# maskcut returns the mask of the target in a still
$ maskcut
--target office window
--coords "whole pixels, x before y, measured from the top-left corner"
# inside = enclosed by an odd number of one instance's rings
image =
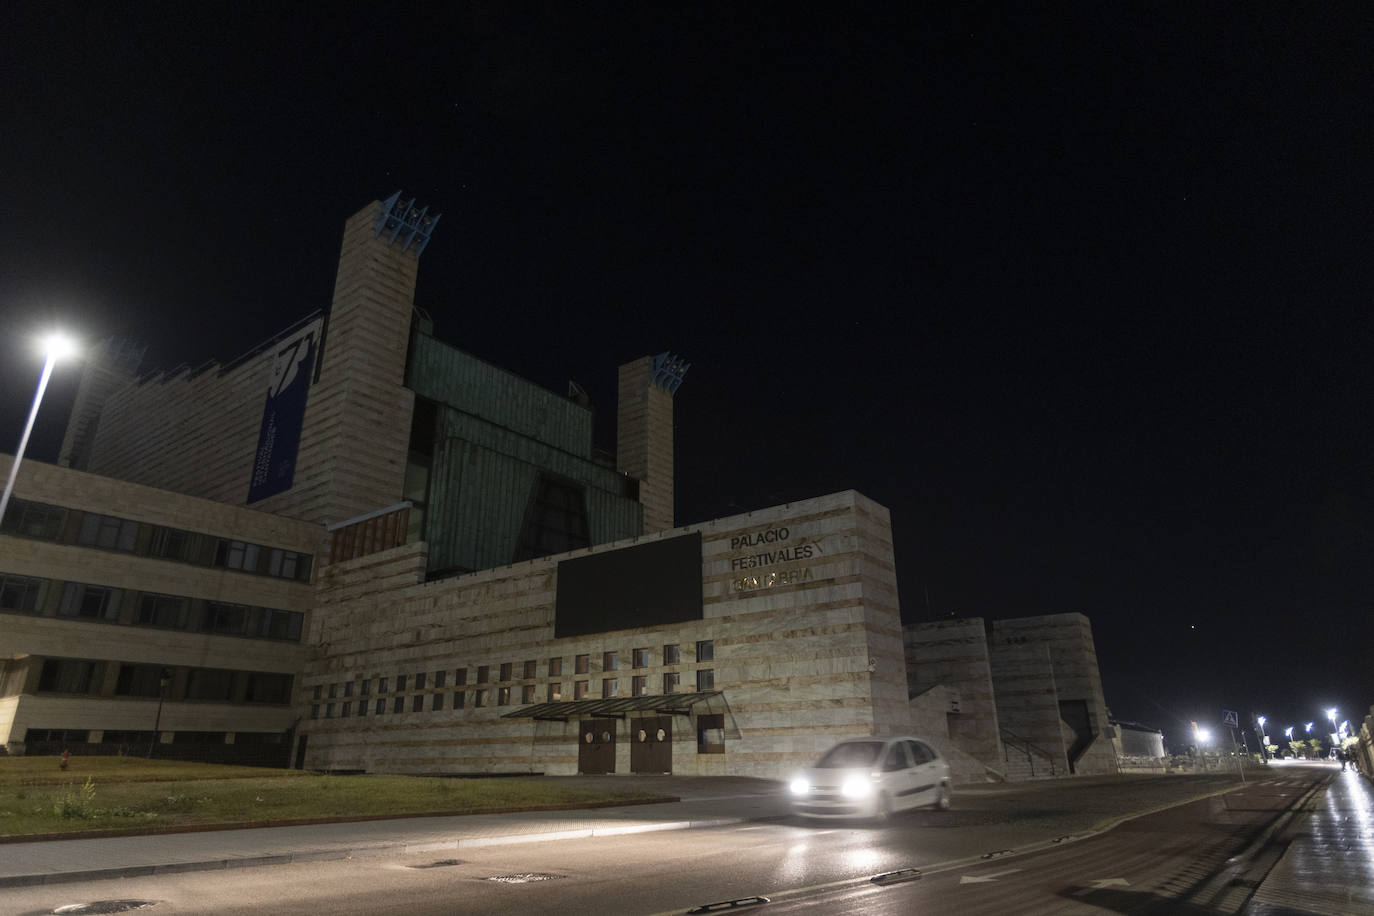
[[[137,522],[110,516],[87,513],[82,521],[82,526],[77,539],[77,544],[127,552],[135,549],[139,526]]]
[[[159,526],[154,529],[149,545],[149,556],[181,561],[185,561],[191,558],[190,552],[193,536],[190,532]]]
[[[531,659],[524,662],[523,667],[523,678],[530,679],[537,677],[537,665],[535,660]]]
[[[488,683],[489,679],[489,666],[485,665],[480,665],[477,669],[476,683],[483,684]]]
[[[357,703],[357,715],[363,717],[367,715],[368,707],[368,699],[359,699]]]
[[[380,677],[378,681],[378,694],[389,693],[389,679],[386,677]]]
[[[343,682],[343,697],[353,697],[354,685],[352,681]]]
[[[454,684],[456,686],[462,686],[466,685],[467,681],[466,673],[467,669],[465,667],[456,669]]]
[[[587,695],[589,686],[589,682],[585,680],[580,680],[574,682],[574,699],[577,700],[585,699]]]
[[[699,669],[696,673],[696,687],[697,691],[708,691],[714,689],[714,673],[713,669]]]
[[[617,696],[617,679],[613,678],[606,678],[602,680],[602,698],[612,698]]]
[[[535,702],[535,685],[528,684],[521,687],[522,695],[521,703],[525,704],[531,704]]]
[[[0,578],[0,609],[23,612],[37,611],[39,590],[43,580],[36,578],[3,574]]]
[[[618,653],[614,651],[608,651],[603,653],[603,671],[613,671],[618,669]]]
[[[669,644],[663,646],[663,665],[675,665],[680,663],[680,649],[679,645],[673,644]]]
[[[580,654],[575,657],[575,674],[586,674],[589,670],[589,654]]]
[[[395,696],[393,700],[392,710],[393,714],[399,714],[404,712],[405,708],[405,698],[402,696]]]
[[[114,695],[153,698],[159,697],[161,693],[161,676],[164,669],[159,665],[137,664],[120,664]]]
[[[433,686],[437,689],[445,688],[447,670],[441,670],[434,673],[434,681]]]
[[[458,691],[453,694],[453,709],[462,709],[465,705],[465,693],[461,691]]]
[[[283,639],[299,641],[304,617],[303,613],[277,610],[262,608],[256,630],[257,635],[264,638]]]
[[[220,539],[217,545],[215,561],[215,566],[231,569],[256,572],[258,564],[259,545],[247,543],[243,541],[228,539]]]
[[[680,674],[675,672],[663,674],[663,692],[665,695],[679,692],[680,682]]]
[[[444,700],[445,694],[441,693],[432,694],[431,711],[437,711],[444,709]]]
[[[499,680],[504,682],[512,680],[512,671],[513,667],[512,663],[507,662],[500,665],[500,673]]]
[[[646,668],[649,664],[648,652],[650,651],[646,648],[636,648],[632,650],[632,668]]]
[[[396,675],[396,692],[404,692],[407,688],[407,674]]]
[[[709,640],[696,642],[696,647],[697,651],[696,658],[697,662],[710,661],[714,659],[714,654],[713,641]]]
[[[498,688],[498,706],[505,706],[510,705],[511,695],[511,688],[507,686]]]
[[[725,753],[724,740],[724,714],[702,714],[697,717],[698,735],[698,754],[721,754]]]
[[[632,686],[632,695],[638,697],[647,695],[647,676],[634,676]]]
[[[331,683],[328,687],[328,697],[332,699],[336,698],[338,694],[338,683]]]
[[[360,696],[368,696],[370,691],[370,686],[371,682],[370,679],[364,679],[359,682],[359,692]]]
[[[412,712],[421,712],[423,709],[424,695],[420,694],[417,694],[412,697],[412,706],[411,708]]]
[[[58,612],[62,616],[96,619],[117,620],[119,613],[120,600],[122,596],[122,590],[66,582]]]
[[[375,700],[374,715],[384,715],[386,711],[386,700],[383,698],[379,698]]]
[[[232,695],[233,672],[226,669],[202,668],[192,668],[189,672],[186,688],[186,699],[191,700],[199,700],[228,701]]]
[[[300,554],[294,551],[279,549],[272,549],[269,556],[268,571],[270,575],[297,580],[307,580],[309,576],[308,572],[310,559],[307,555]]]
[[[473,704],[475,708],[481,708],[487,706],[487,695],[488,691],[485,689],[479,689],[474,691],[474,702]]]
[[[426,672],[420,672],[415,675],[414,682],[414,690],[421,690],[425,688],[426,684]]]
[[[548,677],[559,677],[562,673],[562,657],[548,658]]]
[[[563,700],[562,687],[562,683],[549,683],[547,686],[546,702],[558,702]]]
[[[137,619],[139,624],[178,629],[185,629],[189,607],[189,600],[183,597],[145,593],[140,596],[140,600]]]
[[[65,523],[67,510],[63,508],[12,498],[0,523],[0,529],[6,533],[25,537],[49,540],[60,539]]]
[[[202,610],[200,628],[202,632],[212,632],[227,635],[243,635],[246,631],[250,615],[250,608],[246,605],[207,601]],[[140,622],[144,622],[140,612]],[[145,595],[144,600],[150,597]]]
[[[285,704],[290,702],[293,680],[293,676],[289,674],[253,671],[246,674],[244,702],[257,703]]]

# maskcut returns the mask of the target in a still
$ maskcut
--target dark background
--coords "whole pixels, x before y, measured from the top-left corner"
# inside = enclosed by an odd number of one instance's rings
[[[616,365],[670,348],[694,364],[676,397],[678,521],[692,522],[853,487],[891,508],[904,618],[1083,612],[1091,616],[1111,711],[1183,738],[1187,720],[1217,725],[1224,707],[1300,726],[1333,704],[1356,725],[1374,699],[1371,428],[1372,13],[1367,5],[1079,4],[1017,11],[982,5],[736,9],[737,4],[459,4],[356,11],[342,4],[13,4],[0,11],[0,435],[17,443],[40,364],[27,337],[59,321],[92,342],[112,333],[147,341],[156,366],[232,358],[329,300],[343,219],[398,188],[444,215],[423,258],[417,300],[444,339],[560,392],[575,378],[594,396],[601,445],[613,445]],[[55,378],[30,454],[54,460],[76,375],[67,367]]]

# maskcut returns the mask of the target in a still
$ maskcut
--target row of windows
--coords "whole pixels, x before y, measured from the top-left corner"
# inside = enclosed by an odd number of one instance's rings
[[[398,714],[406,712],[441,711],[445,708],[447,693],[441,692],[369,698],[366,690],[361,690],[356,701],[339,697],[331,690],[328,703],[323,696],[321,687],[317,686],[314,692],[310,718],[333,717],[367,716],[370,707],[373,715]],[[451,709],[466,709],[470,698],[471,708],[514,705],[516,696],[520,705],[529,705],[538,702],[536,685],[508,686],[452,692]],[[573,696],[563,694],[563,683],[546,684],[545,702],[589,699],[590,680],[573,681]],[[714,690],[714,673],[712,669],[699,669],[696,673],[697,691]],[[635,675],[632,679],[632,696],[649,696],[649,677]],[[603,678],[601,682],[601,698],[613,698],[619,695],[617,678]],[[663,694],[680,692],[680,675],[676,673],[663,674]],[[353,696],[349,690],[343,697]]]
[[[247,637],[299,641],[304,617],[303,613],[247,605],[146,592],[140,592],[82,583],[65,582],[55,608],[57,616]],[[43,587],[57,584],[41,578],[0,574],[0,611],[40,614],[44,606]]]
[[[413,675],[401,674],[394,678],[394,692],[402,693],[408,690],[443,689],[446,685],[448,669],[431,672],[420,672]],[[536,659],[522,662],[517,676],[515,663],[508,662],[498,665],[496,683],[538,678]],[[328,684],[328,699],[353,697],[356,688],[359,695],[368,696],[372,685],[371,679]],[[633,669],[650,667],[650,649],[636,647],[631,653]],[[663,665],[680,665],[681,656],[679,644],[663,645]],[[697,663],[714,660],[713,640],[696,642]],[[563,657],[551,657],[546,662],[547,677],[561,677],[563,673]],[[607,651],[602,654],[602,671],[618,671],[618,651]],[[574,656],[574,674],[590,673],[590,653]],[[474,684],[486,684],[492,682],[490,665],[481,665],[476,668]],[[665,692],[673,692],[679,684],[679,676],[674,673],[664,675]],[[391,679],[381,676],[377,681],[377,694],[393,693]],[[466,686],[468,668],[454,669],[454,686]],[[643,695],[638,686],[647,684],[647,676],[634,676],[636,695]],[[314,700],[323,699],[324,685],[314,687]],[[615,696],[614,677],[602,681],[611,684],[609,696]],[[703,672],[698,672],[698,689],[713,689],[700,686]],[[705,671],[706,679],[713,683],[713,672]]]
[[[90,741],[91,730],[63,729],[42,729],[28,728],[25,733],[25,743],[52,742],[75,744],[96,743]],[[150,730],[107,730],[102,731],[99,743],[110,745],[129,745],[145,747],[153,741],[154,733]],[[173,744],[225,744],[228,736],[226,732],[210,732],[178,731],[173,733]],[[285,735],[279,732],[239,732],[234,734],[234,745],[278,745],[284,743]]]
[[[309,554],[89,512],[84,512],[21,499],[12,499],[0,524],[1,533],[72,544],[302,581],[309,581],[313,557]]]
[[[84,659],[47,658],[43,661],[38,687],[40,692],[86,695],[104,695],[104,687],[109,666],[118,666],[112,696],[157,698],[166,693],[166,699],[285,705],[290,702],[293,675],[280,673],[192,667],[187,669],[179,684],[175,670],[156,665],[136,664]]]

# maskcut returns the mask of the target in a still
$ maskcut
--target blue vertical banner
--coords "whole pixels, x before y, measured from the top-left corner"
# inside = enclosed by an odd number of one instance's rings
[[[274,355],[247,501],[250,504],[291,489],[293,481],[305,410],[322,322],[317,320],[299,331],[273,344]]]

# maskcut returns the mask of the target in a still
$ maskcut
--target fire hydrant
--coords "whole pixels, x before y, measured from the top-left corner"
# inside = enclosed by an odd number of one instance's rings
[[[68,769],[70,757],[71,756],[70,751],[64,749],[59,761],[59,768],[64,771]]]

